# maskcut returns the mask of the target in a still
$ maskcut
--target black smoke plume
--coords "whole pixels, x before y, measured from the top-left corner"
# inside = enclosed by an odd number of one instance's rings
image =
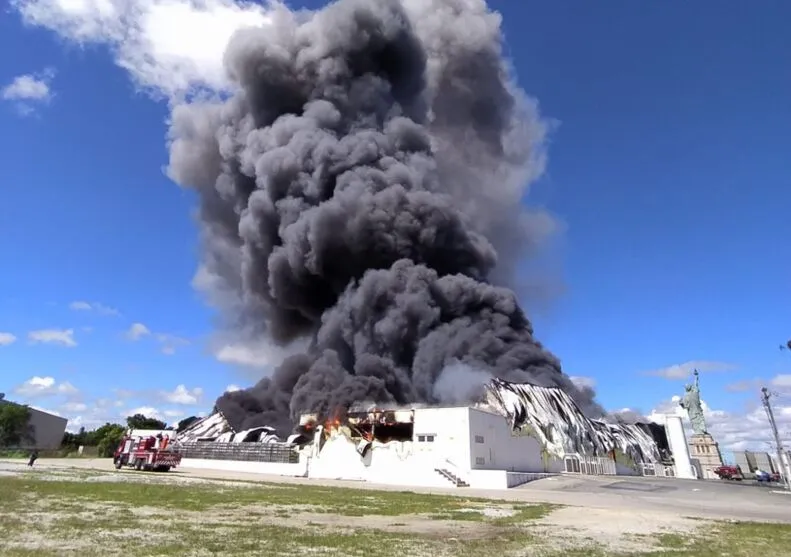
[[[512,291],[494,284],[508,284],[520,257],[537,245],[553,221],[545,215],[525,212],[521,204],[526,185],[543,171],[545,127],[531,101],[516,87],[503,55],[499,15],[488,10],[484,0],[340,0],[315,13],[295,13],[273,4],[271,26],[239,30],[227,47],[224,66],[238,89],[227,101],[196,102],[175,107],[172,118],[170,176],[199,193],[203,252],[200,280],[233,328],[248,339],[264,338],[281,345],[307,337],[309,349],[284,361],[273,374],[250,389],[222,395],[216,405],[237,428],[270,425],[286,431],[302,411],[327,413],[361,400],[386,403],[441,402],[446,389],[434,389],[440,377],[462,366],[513,381],[560,386],[588,411],[601,412],[589,389],[579,390],[561,371],[559,361],[534,339],[532,328]]]

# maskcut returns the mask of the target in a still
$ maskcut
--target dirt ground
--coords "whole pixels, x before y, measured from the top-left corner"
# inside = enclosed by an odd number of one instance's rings
[[[227,472],[182,470],[178,473],[162,474],[114,471],[106,461],[40,461],[32,471],[19,461],[0,461],[0,492],[5,484],[17,490],[16,507],[0,500],[0,525],[6,532],[5,541],[0,540],[0,555],[92,555],[95,539],[147,540],[141,547],[155,543],[157,550],[139,555],[207,555],[234,554],[210,548],[231,537],[241,544],[265,543],[266,553],[244,548],[245,554],[396,555],[482,555],[497,551],[506,555],[581,555],[688,554],[679,550],[711,537],[723,524],[673,511],[644,508],[624,495],[604,495],[625,504],[610,507],[577,505],[565,506],[538,504],[535,490],[511,490],[486,494],[480,492],[406,493],[402,491],[351,490],[334,482],[309,482],[295,480],[277,485],[251,481],[248,475]],[[560,499],[569,500],[578,484],[555,485]],[[390,544],[369,544],[372,535],[390,538]],[[190,541],[197,537],[202,540],[197,547]],[[584,503],[591,495],[578,497]]]

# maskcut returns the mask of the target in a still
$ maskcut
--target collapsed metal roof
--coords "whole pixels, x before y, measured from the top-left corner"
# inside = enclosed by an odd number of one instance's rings
[[[529,428],[549,453],[557,457],[570,453],[586,455],[604,455],[618,449],[637,463],[660,462],[670,458],[664,429],[656,424],[630,423],[611,423],[586,417],[570,396],[561,389],[554,387],[544,387],[523,383],[513,383],[500,379],[493,379],[486,386],[486,406],[505,417],[514,431]],[[177,441],[183,443],[202,441],[276,443],[281,441],[274,428],[265,426],[237,432],[218,409],[209,416],[195,422],[178,435]],[[411,421],[400,416],[412,412],[401,408],[399,410],[358,412],[351,421],[375,417],[390,417],[392,421]],[[317,416],[303,415],[301,422],[315,420]]]
[[[186,443],[202,441],[227,442],[249,442],[268,443],[281,441],[272,427],[265,426],[253,428],[237,432],[219,410],[214,413],[193,423],[177,436],[177,442]]]
[[[652,429],[642,424],[618,424],[587,418],[569,395],[561,389],[554,387],[542,387],[530,384],[518,384],[495,378],[486,387],[487,404],[501,413],[510,421],[512,429],[519,430],[529,426],[549,452],[558,457],[568,453],[577,453],[585,455],[603,455],[618,449],[638,463],[647,462],[658,462],[662,460],[657,442],[652,435]]]

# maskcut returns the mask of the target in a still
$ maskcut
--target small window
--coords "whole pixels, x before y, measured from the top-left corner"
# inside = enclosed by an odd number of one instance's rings
[[[418,442],[425,442],[426,438],[426,436],[424,435],[419,435],[418,438]]]
[[[427,435],[426,437],[426,441],[429,442],[434,442],[435,438],[435,436],[433,435]]]
[[[484,436],[476,435],[475,438],[475,443],[482,444],[485,442]]]
[[[475,459],[476,465],[485,465],[485,459],[482,457],[476,457],[476,461]]]

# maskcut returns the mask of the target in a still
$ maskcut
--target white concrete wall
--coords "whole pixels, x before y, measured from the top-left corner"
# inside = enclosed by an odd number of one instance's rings
[[[391,442],[385,445],[376,442],[364,457],[360,457],[352,441],[340,434],[327,440],[318,456],[311,458],[308,475],[312,478],[358,480],[387,485],[394,485],[447,488],[454,486],[451,482],[435,471],[442,463],[437,461],[442,457],[422,449],[418,443],[406,442]],[[533,478],[528,474],[512,473],[505,470],[462,470],[446,465],[447,470],[461,478],[473,488],[482,489],[505,489],[524,483]]]
[[[309,477],[327,479],[366,480],[369,473],[365,461],[370,459],[371,450],[364,460],[356,450],[356,444],[343,434],[335,434],[326,440],[320,452],[315,456],[311,458],[308,472]]]
[[[298,477],[307,475],[307,471],[306,460],[296,464],[281,463],[253,462],[243,461],[234,461],[207,459],[182,459],[181,467],[186,468],[219,470],[277,475]]]
[[[675,467],[676,477],[686,479],[695,479],[698,477],[693,467],[690,457],[688,445],[684,430],[681,416],[674,414],[667,414],[665,418],[665,427],[671,452],[673,456]]]
[[[481,489],[506,489],[509,487],[508,482],[508,473],[503,470],[472,470],[466,474],[465,481],[470,484],[470,488]]]
[[[423,408],[415,409],[414,416],[414,431],[415,453],[433,454],[433,460],[442,461],[448,461],[448,466],[440,466],[447,468],[457,467],[461,470],[469,470],[471,466],[469,434],[470,430],[469,421],[470,415],[468,406],[456,408]],[[434,442],[420,441],[421,436],[434,435]]]
[[[506,419],[501,416],[473,408],[469,408],[470,438],[471,468],[475,470],[501,470],[515,472],[522,472],[539,473],[547,471],[543,458],[540,442],[531,436],[517,436],[513,434]]]
[[[435,471],[438,466],[434,453],[410,441],[381,444],[376,441],[363,458],[356,450],[357,445],[345,436],[333,434],[324,444],[319,454],[311,458],[307,474],[312,478],[358,480],[390,485],[437,487],[451,487],[451,483]]]

